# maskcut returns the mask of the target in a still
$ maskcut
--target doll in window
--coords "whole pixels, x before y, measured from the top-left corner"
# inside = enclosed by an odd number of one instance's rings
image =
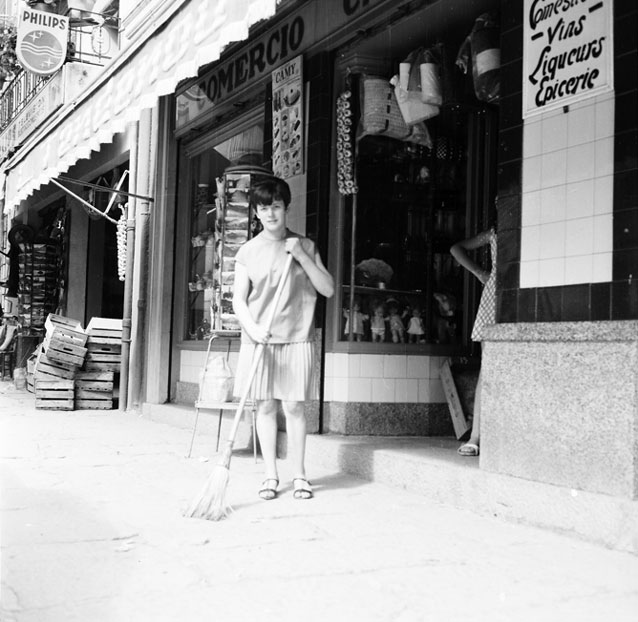
[[[355,299],[353,305],[352,320],[353,318],[352,330],[354,339],[359,342],[363,340],[364,334],[364,321],[370,319],[368,315],[361,312],[359,301]],[[350,333],[350,309],[343,309],[343,315],[346,320],[344,331],[344,335],[348,338]]]

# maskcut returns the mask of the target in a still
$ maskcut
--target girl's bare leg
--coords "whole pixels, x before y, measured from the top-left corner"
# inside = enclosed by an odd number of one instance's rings
[[[294,478],[306,478],[305,469],[305,457],[306,435],[307,431],[304,410],[304,402],[284,401],[282,404],[286,420],[286,426],[289,443],[289,455],[292,465]]]
[[[258,401],[257,412],[256,426],[261,449],[262,456],[264,461],[266,478],[278,479],[276,460],[277,420],[277,400]]]

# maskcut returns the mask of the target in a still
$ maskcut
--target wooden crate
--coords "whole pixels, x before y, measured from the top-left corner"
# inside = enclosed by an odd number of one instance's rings
[[[51,359],[45,354],[42,351],[38,356],[34,370],[34,378],[37,379],[47,380],[60,379],[74,379],[77,370],[76,366],[63,363]]]
[[[61,327],[54,327],[53,329],[47,330],[45,342],[53,340],[80,347],[84,347],[88,341],[89,335],[83,332]]]
[[[45,328],[47,332],[52,332],[54,328],[65,328],[72,331],[79,332],[84,332],[80,322],[74,319],[49,313],[45,321]]]
[[[114,385],[114,371],[78,371],[76,375],[76,390],[82,390],[100,393],[113,393]]]
[[[44,350],[48,358],[59,363],[81,367],[84,363],[87,352],[87,348],[79,345],[75,345],[69,342],[55,338],[46,339],[43,344]]]
[[[87,352],[86,358],[84,366],[84,370],[88,371],[119,372],[121,365],[121,353],[116,353]]]
[[[113,354],[121,355],[121,340],[116,340],[112,338],[100,338],[94,339],[90,337],[86,345],[88,352],[92,353]]]
[[[86,332],[90,337],[95,339],[102,338],[112,339],[121,341],[122,333],[122,319],[102,318],[93,317],[87,325]]]
[[[74,381],[61,379],[49,380],[35,379],[35,405],[36,409],[58,410],[74,410]]]

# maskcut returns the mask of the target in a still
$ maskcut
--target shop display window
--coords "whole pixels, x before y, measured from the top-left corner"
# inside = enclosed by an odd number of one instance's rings
[[[233,259],[229,254],[234,248],[225,247],[220,236],[222,223],[225,229],[230,227],[234,242],[238,244],[245,242],[252,234],[252,219],[247,194],[250,184],[249,176],[245,174],[223,175],[227,169],[240,165],[260,164],[263,159],[263,124],[256,124],[192,158],[191,163],[191,208],[188,295],[188,313],[185,340],[199,340],[207,338],[213,328],[233,328],[232,304],[230,294],[233,285],[227,281],[233,276]],[[232,208],[234,217],[230,223],[222,219],[221,209],[229,204]],[[221,290],[226,290],[226,297],[220,296]],[[220,325],[222,316],[226,325]]]
[[[356,222],[352,229],[353,209],[344,209],[344,230],[354,232],[351,240],[346,236],[342,258],[343,278],[339,340],[393,344],[460,344],[463,340],[463,321],[464,273],[449,253],[451,245],[466,236],[467,216],[466,202],[468,163],[468,141],[467,112],[449,108],[427,123],[429,137],[427,145],[378,135],[364,136],[357,143],[357,173]]]

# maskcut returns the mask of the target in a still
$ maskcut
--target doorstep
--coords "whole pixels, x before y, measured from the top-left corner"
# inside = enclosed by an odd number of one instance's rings
[[[479,467],[479,459],[459,456],[456,451],[460,443],[451,437],[397,437],[324,435],[310,434],[307,440],[307,468],[311,474],[313,466],[350,474],[361,478],[426,496],[435,502],[480,514],[563,532],[614,549],[638,554],[638,501],[572,489],[485,471]],[[195,418],[195,407],[181,404],[144,404],[141,415],[151,420],[193,430]],[[200,411],[196,437],[197,446],[201,452],[202,442],[213,450],[219,415],[212,411]],[[249,416],[245,418],[239,428],[235,449],[252,449],[252,433]],[[223,416],[222,441],[230,429],[233,411],[226,411]],[[285,454],[286,434],[280,433],[280,453]]]

